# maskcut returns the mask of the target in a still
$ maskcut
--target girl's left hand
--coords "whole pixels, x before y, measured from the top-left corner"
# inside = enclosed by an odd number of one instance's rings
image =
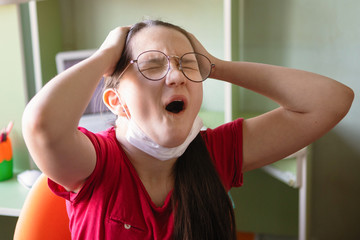
[[[216,68],[217,63],[221,60],[217,58],[210,54],[200,42],[192,33],[187,32],[189,37],[190,37],[191,41],[192,45],[193,43],[194,50],[195,52],[200,53],[204,55],[209,58],[212,64],[215,64],[215,69],[214,67],[209,77],[210,78],[214,78],[214,71]]]

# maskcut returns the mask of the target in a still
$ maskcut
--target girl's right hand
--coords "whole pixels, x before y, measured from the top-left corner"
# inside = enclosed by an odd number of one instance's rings
[[[105,53],[109,55],[110,57],[110,63],[109,68],[105,71],[104,76],[110,76],[114,71],[123,51],[127,35],[130,29],[130,25],[125,27],[118,27],[112,30],[108,35],[98,50],[97,53]]]

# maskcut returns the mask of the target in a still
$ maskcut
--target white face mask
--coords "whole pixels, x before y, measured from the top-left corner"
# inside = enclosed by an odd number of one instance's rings
[[[189,145],[195,138],[198,134],[203,126],[202,120],[197,116],[194,121],[193,125],[187,137],[184,142],[180,145],[172,148],[168,148],[161,146],[155,142],[148,136],[146,134],[136,123],[132,117],[131,119],[127,113],[126,109],[124,109],[125,112],[129,121],[126,137],[127,141],[135,147],[159,160],[164,161],[180,157],[185,151]],[[123,107],[124,107],[116,90],[114,90],[119,100]]]

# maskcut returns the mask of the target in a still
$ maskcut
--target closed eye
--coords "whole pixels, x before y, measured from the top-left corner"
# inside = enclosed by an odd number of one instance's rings
[[[167,65],[155,65],[153,66],[143,66],[141,67],[141,71],[149,71],[154,70],[154,71],[158,70],[162,70],[167,68]]]

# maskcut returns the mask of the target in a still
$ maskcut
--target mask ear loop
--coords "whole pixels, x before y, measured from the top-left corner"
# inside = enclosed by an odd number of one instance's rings
[[[128,120],[130,120],[130,117],[127,111],[124,106],[123,102],[122,102],[120,97],[116,89],[115,88],[113,89],[120,103],[122,108],[123,108],[123,112],[124,111],[126,115]]]

